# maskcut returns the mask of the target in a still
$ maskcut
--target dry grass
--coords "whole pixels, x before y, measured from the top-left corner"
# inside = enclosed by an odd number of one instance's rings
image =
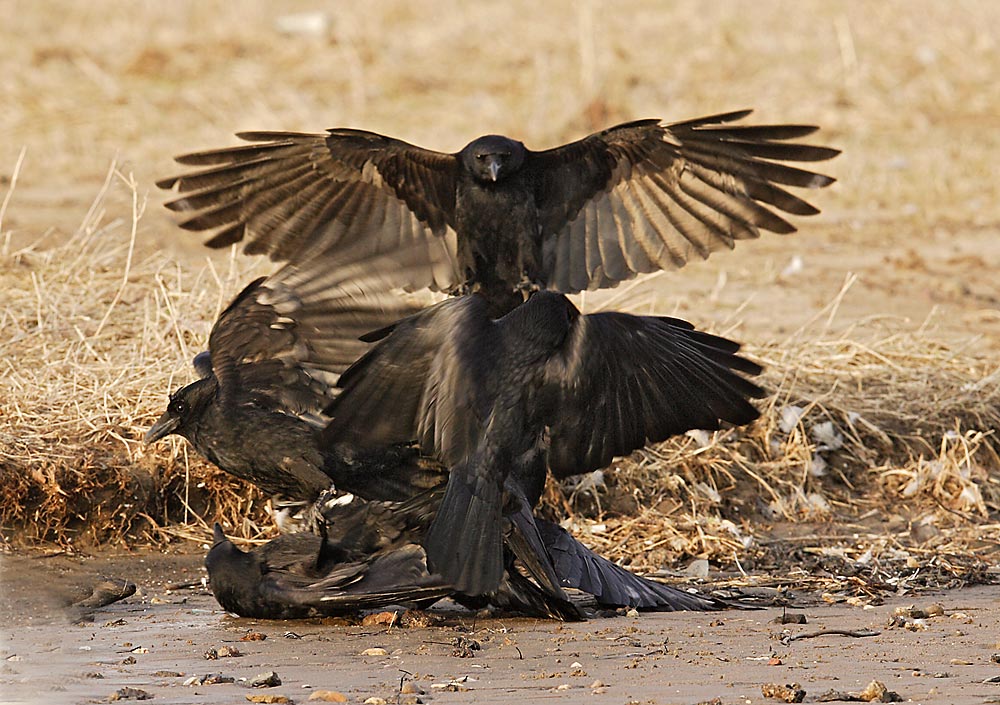
[[[830,167],[841,183],[815,198],[825,212],[792,238],[766,238],[672,276],[654,277],[585,302],[676,314],[753,344],[748,350],[767,364],[767,383],[775,392],[761,421],[748,429],[677,440],[622,461],[603,491],[551,491],[549,501],[572,512],[575,527],[610,557],[653,570],[698,556],[745,568],[832,560],[873,567],[915,560],[922,570],[964,575],[960,555],[994,555],[998,540],[997,363],[1000,323],[995,282],[982,274],[1000,270],[1000,202],[989,188],[1000,152],[1000,56],[992,28],[1000,21],[1000,6],[982,2],[788,3],[770,0],[753,5],[676,2],[507,4],[463,9],[441,0],[341,6],[318,35],[282,35],[273,5],[259,0],[234,8],[221,1],[120,5],[104,1],[83,5],[51,1],[19,5],[9,19],[11,41],[0,60],[6,110],[0,112],[0,292],[0,527],[19,542],[129,542],[204,535],[205,523],[222,514],[248,538],[266,531],[261,496],[218,474],[177,442],[143,450],[139,440],[172,389],[191,379],[190,365],[222,303],[263,264],[221,253],[209,256],[168,222],[151,183],[172,171],[173,153],[222,144],[239,129],[319,129],[340,124],[367,127],[440,149],[455,149],[477,133],[504,131],[540,148],[621,119],[649,116],[680,118],[747,106],[758,106],[760,121],[798,120],[823,124],[823,139],[846,150]],[[281,12],[315,10],[303,0]]]

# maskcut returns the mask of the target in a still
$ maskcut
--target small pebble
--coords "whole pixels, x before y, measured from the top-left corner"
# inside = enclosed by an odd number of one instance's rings
[[[248,701],[255,703],[263,703],[274,704],[289,703],[293,702],[286,696],[273,694],[258,694],[256,695],[247,695],[245,696]]]
[[[369,697],[364,701],[364,705],[389,705],[386,699],[379,697]]]
[[[122,700],[145,700],[152,699],[153,695],[143,690],[129,687],[125,687],[118,690],[107,698],[112,702]]]
[[[348,702],[347,696],[337,691],[329,690],[317,690],[310,695],[308,699],[310,701],[339,702]]]
[[[604,682],[599,679],[598,679],[591,683],[590,688],[593,689],[603,688],[606,687]]]
[[[417,685],[410,680],[402,685],[399,692],[405,694],[414,694],[421,695],[425,694],[425,691]]]
[[[361,653],[362,656],[387,656],[389,652],[385,649],[380,647],[373,647],[363,650]]]
[[[281,684],[281,678],[273,671],[268,671],[258,675],[251,680],[248,685],[255,688],[271,687],[280,686]]]

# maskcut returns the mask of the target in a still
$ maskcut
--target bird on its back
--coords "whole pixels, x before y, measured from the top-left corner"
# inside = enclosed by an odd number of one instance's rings
[[[477,294],[447,300],[366,338],[381,340],[339,378],[342,391],[326,410],[334,418],[322,433],[326,442],[381,446],[414,440],[450,468],[447,490],[424,542],[430,566],[462,592],[474,595],[494,591],[503,572],[501,519],[537,505],[548,469],[558,478],[593,471],[643,446],[692,429],[718,429],[723,422],[739,425],[750,422],[760,414],[748,399],[762,397],[765,391],[744,376],[759,374],[760,366],[738,355],[738,343],[695,330],[691,324],[675,318],[609,313],[583,315],[564,295],[541,291],[507,315],[494,321],[489,303]],[[536,532],[528,530],[528,538],[543,544]]]
[[[157,182],[180,193],[166,207],[184,214],[181,228],[212,233],[207,245],[220,248],[244,240],[246,253],[265,253],[277,261],[300,261],[321,257],[335,265],[346,250],[355,248],[370,255],[390,253],[411,243],[424,247],[431,266],[412,272],[408,288],[431,287],[454,293],[481,291],[499,316],[522,300],[522,290],[549,289],[566,293],[613,286],[640,273],[682,267],[687,261],[767,231],[785,234],[797,229],[783,214],[809,216],[819,211],[787,188],[821,188],[835,179],[788,163],[817,162],[837,156],[838,150],[797,141],[818,129],[807,125],[734,125],[752,111],[746,110],[672,123],[651,119],[624,123],[554,149],[532,151],[516,140],[492,134],[475,139],[455,154],[432,151],[389,137],[355,129],[331,129],[325,134],[253,132],[238,135],[253,144],[178,156],[179,163],[205,168]]]

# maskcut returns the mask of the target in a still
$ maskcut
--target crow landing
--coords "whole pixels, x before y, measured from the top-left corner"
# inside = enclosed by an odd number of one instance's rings
[[[237,135],[253,145],[193,153],[176,158],[180,164],[206,168],[157,182],[164,189],[177,188],[181,196],[165,205],[187,215],[179,223],[184,230],[211,231],[210,248],[246,241],[246,253],[265,253],[277,261],[304,261],[323,256],[334,267],[346,249],[359,248],[370,255],[389,253],[414,242],[424,247],[433,266],[413,272],[407,288],[432,287],[457,294],[479,289],[489,298],[496,316],[507,312],[523,298],[517,290],[545,288],[566,293],[613,286],[640,273],[680,268],[690,259],[759,235],[761,230],[785,234],[797,229],[779,213],[808,216],[819,210],[784,187],[821,188],[835,179],[781,162],[818,162],[837,156],[839,150],[795,142],[819,129],[810,125],[732,125],[752,112],[744,110],[673,123],[650,119],[621,124],[552,150],[532,151],[516,140],[496,135],[481,136],[455,154],[438,153],[389,137],[355,129],[331,129],[325,134],[250,132]]]
[[[350,340],[358,334],[412,309],[395,297],[369,293],[387,289],[384,273],[369,288],[357,272],[328,272],[324,266],[305,270],[289,264],[270,277],[254,281],[222,312],[209,337],[209,352],[197,356],[195,365],[204,377],[172,394],[168,408],[145,436],[148,443],[175,432],[187,438],[198,452],[222,469],[267,491],[304,503],[312,502],[332,485],[369,500],[403,502],[438,487],[430,511],[419,514],[421,523],[405,526],[411,541],[421,541],[443,495],[448,468],[421,455],[411,443],[361,447],[322,438],[322,409],[332,400],[334,374],[369,345]],[[506,574],[503,588],[488,597],[488,604],[566,619],[580,618],[561,588],[575,588],[594,595],[602,606],[634,606],[642,609],[689,610],[719,609],[721,603],[640,578],[594,554],[555,524],[540,533],[530,512],[530,505],[524,505],[503,520]],[[360,552],[355,534],[353,562],[382,574],[382,568],[394,564],[387,558],[375,568],[367,559],[383,548],[372,546]],[[319,504],[311,514],[319,533],[337,531]],[[306,555],[305,544],[279,544],[273,550],[278,554]],[[347,590],[338,604],[363,608],[361,594]],[[382,594],[384,583],[368,580],[361,589]],[[412,567],[417,559],[411,552],[391,559]],[[522,577],[511,562],[516,558],[539,586]],[[336,526],[358,526],[356,513],[353,521],[337,515]],[[220,566],[259,560],[234,555]],[[257,590],[256,584],[235,582],[234,590]],[[306,577],[318,581],[315,571]]]
[[[737,355],[738,343],[695,330],[691,324],[675,318],[609,313],[583,315],[564,295],[541,291],[501,319],[492,319],[489,304],[477,294],[449,299],[367,337],[380,342],[340,376],[341,393],[325,410],[334,418],[323,432],[324,443],[346,443],[358,448],[383,447],[414,440],[451,469],[445,496],[423,543],[431,567],[463,594],[487,594],[495,590],[504,572],[502,519],[523,511],[527,523],[544,485],[546,468],[560,478],[605,467],[614,457],[692,429],[719,429],[721,422],[744,425],[760,414],[747,398],[764,397],[764,391],[741,375],[759,375],[761,366]]]

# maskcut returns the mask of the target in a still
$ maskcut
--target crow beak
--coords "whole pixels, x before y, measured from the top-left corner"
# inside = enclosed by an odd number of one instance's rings
[[[174,432],[180,424],[180,420],[177,416],[172,416],[169,412],[165,412],[154,424],[145,435],[142,442],[147,445],[156,441]]]
[[[220,524],[216,522],[213,528],[213,548],[223,542],[228,540]]]
[[[501,167],[499,161],[494,158],[491,158],[489,164],[489,171],[492,181],[495,182],[497,181],[499,171]]]

